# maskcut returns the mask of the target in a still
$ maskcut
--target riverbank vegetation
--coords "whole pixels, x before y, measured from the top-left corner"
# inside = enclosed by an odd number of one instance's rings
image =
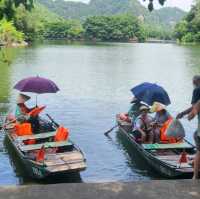
[[[118,4],[113,0],[109,5],[107,1],[97,0],[91,0],[87,8],[92,11],[90,15],[86,12],[78,12],[81,16],[76,16],[72,14],[67,19],[62,16],[62,10],[63,6],[71,6],[68,14],[75,8],[82,11],[83,7],[76,7],[80,3],[75,4],[74,2],[64,2],[60,8],[60,14],[56,11],[55,13],[51,8],[53,4],[57,4],[61,1],[44,0],[40,0],[41,3],[35,3],[31,0],[26,1],[26,3],[22,3],[21,0],[1,0],[0,9],[2,12],[0,24],[0,43],[8,45],[11,43],[23,43],[23,39],[28,43],[36,40],[53,39],[80,40],[105,41],[126,41],[124,42],[135,41],[143,42],[149,38],[167,40],[174,39],[171,23],[172,24],[179,20],[185,14],[171,8],[163,8],[162,11],[158,10],[152,11],[154,12],[151,16],[144,7],[136,0],[119,1]],[[196,8],[192,8],[194,9],[176,26],[175,37],[182,41],[198,40],[200,32],[196,31],[198,24],[196,26],[192,26],[195,32],[195,36],[190,33],[186,34],[187,30],[191,28],[188,24],[190,24],[190,20],[196,21]],[[109,7],[109,14],[100,10],[105,7]],[[13,8],[7,12],[6,10],[10,9],[10,6]],[[10,2],[12,5],[6,5]],[[98,5],[104,5],[103,7]]]
[[[178,41],[182,43],[200,43],[200,0],[196,0],[196,5],[192,7],[191,11],[189,12],[185,18],[176,25],[174,33]]]
[[[23,42],[24,40],[24,33],[17,30],[13,23],[14,22],[7,21],[6,19],[2,19],[0,22],[0,44],[3,44],[7,46],[12,46],[14,44],[18,44]]]
[[[88,39],[92,40],[109,41],[145,41],[147,35],[143,26],[137,18],[131,15],[119,15],[117,16],[100,16],[88,17],[84,23],[83,25],[85,32],[85,37]]]

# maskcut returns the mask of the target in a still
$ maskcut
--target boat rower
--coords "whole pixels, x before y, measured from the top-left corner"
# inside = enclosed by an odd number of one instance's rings
[[[139,109],[139,113],[140,115],[135,119],[134,126],[134,135],[136,138],[137,140],[137,137],[141,139],[140,141],[143,143],[145,143],[147,140],[148,142],[149,136],[150,131],[151,133],[151,124],[153,120],[153,118],[148,114],[149,112],[149,107],[148,107],[144,105],[142,105]]]
[[[45,108],[46,107],[41,107],[28,108],[25,104],[30,98],[30,97],[21,93],[20,93],[17,100],[17,105],[15,115],[16,118],[19,123],[30,122],[34,133],[39,133],[40,125],[38,116],[39,112]],[[38,113],[38,114],[36,113],[37,111]]]
[[[25,102],[27,102],[30,98],[30,97],[21,93],[20,93],[17,99],[17,104],[15,113],[15,117],[17,118],[21,115],[25,115],[29,113],[32,109],[28,108],[25,104]]]
[[[144,104],[141,104],[141,101],[134,97],[131,101],[131,105],[132,104],[128,112],[128,116],[131,120],[134,125],[135,118],[136,119],[140,114],[140,107]]]

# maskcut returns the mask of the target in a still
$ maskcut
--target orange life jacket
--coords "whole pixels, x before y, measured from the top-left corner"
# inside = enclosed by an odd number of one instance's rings
[[[30,123],[26,123],[20,124],[16,123],[15,126],[15,131],[18,136],[31,135],[32,135],[32,131],[31,124]]]
[[[31,117],[35,117],[41,113],[46,107],[47,106],[43,106],[41,107],[37,107],[33,109],[33,110],[28,113],[28,115],[33,116]]]
[[[69,135],[69,130],[68,129],[61,126],[61,127],[58,128],[55,136],[54,139],[55,142],[64,141],[68,139]]]
[[[30,123],[17,124],[16,122],[15,127],[15,131],[18,136],[33,135],[31,125]],[[27,144],[35,144],[36,142],[36,140],[35,139],[31,139],[29,140],[25,140],[24,143]]]
[[[173,119],[171,116],[163,125],[160,130],[160,138],[161,142],[166,143],[175,143],[178,141],[174,138],[171,138],[167,137],[166,132],[168,128],[173,120]]]

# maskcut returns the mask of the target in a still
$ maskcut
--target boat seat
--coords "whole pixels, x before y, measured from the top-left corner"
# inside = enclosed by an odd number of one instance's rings
[[[166,161],[178,161],[180,158],[181,154],[177,155],[157,155],[156,157],[161,160]],[[190,160],[193,160],[195,156],[193,153],[193,155],[187,154],[187,158]]]
[[[55,136],[56,132],[55,130],[54,132],[50,132],[37,134],[31,135],[18,136],[16,139],[18,141],[23,141],[33,139],[42,139],[51,137]]]
[[[188,149],[193,148],[195,147],[190,144],[185,142],[182,143],[178,143],[168,144],[157,144],[159,143],[151,144],[142,144],[142,145],[145,150],[149,150],[162,149]]]
[[[160,160],[161,160],[166,163],[170,165],[174,166],[178,168],[192,168],[191,161],[194,157],[194,155],[189,155],[189,154],[187,155],[188,161],[189,162],[183,163],[179,164],[181,163],[179,163],[180,155],[172,155],[166,156],[168,155],[164,156],[159,156],[161,155],[155,156]]]
[[[43,145],[45,149],[46,148],[50,148],[57,147],[72,146],[73,144],[69,141],[63,141],[59,142],[47,142],[39,144],[27,145],[19,145],[19,149],[24,152],[35,150],[38,150],[42,148]]]

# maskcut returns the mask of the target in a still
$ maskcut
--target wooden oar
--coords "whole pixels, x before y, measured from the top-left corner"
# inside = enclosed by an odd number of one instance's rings
[[[56,122],[55,123],[54,119],[48,114],[45,115],[50,119],[51,122],[55,124],[56,128],[57,127],[61,126]]]
[[[106,136],[116,128],[118,127],[118,124],[117,124],[110,129],[103,134]]]

